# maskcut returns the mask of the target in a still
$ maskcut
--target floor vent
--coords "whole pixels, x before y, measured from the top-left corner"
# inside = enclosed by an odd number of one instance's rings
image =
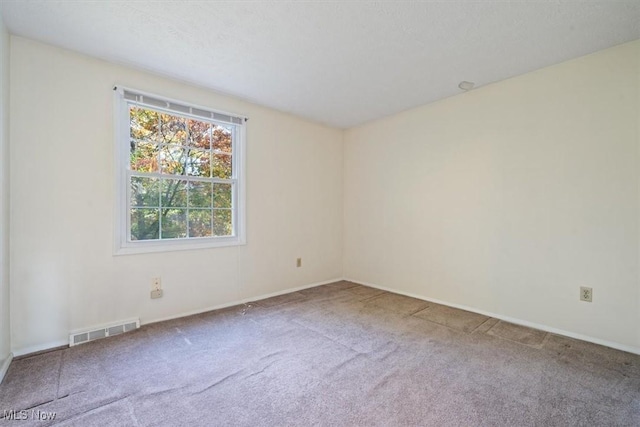
[[[139,319],[133,319],[113,324],[105,325],[104,327],[92,328],[91,330],[78,332],[70,334],[69,346],[73,346],[96,340],[113,336],[134,330],[140,327]]]

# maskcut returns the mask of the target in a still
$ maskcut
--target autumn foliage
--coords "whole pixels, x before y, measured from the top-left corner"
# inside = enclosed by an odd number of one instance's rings
[[[129,110],[130,114],[130,184],[131,192],[130,207],[131,240],[170,239],[196,237],[229,236],[233,233],[232,218],[233,171],[232,150],[233,128],[222,125],[166,113],[132,105]]]

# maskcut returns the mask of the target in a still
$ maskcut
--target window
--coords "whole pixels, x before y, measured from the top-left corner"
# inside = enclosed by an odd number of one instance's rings
[[[117,106],[116,140],[118,173],[118,200],[116,253],[134,253],[244,244],[244,118],[123,88],[116,88]]]

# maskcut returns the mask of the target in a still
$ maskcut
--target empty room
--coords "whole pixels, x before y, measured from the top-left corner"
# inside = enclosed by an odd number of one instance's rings
[[[0,0],[0,426],[640,426],[640,1],[402,1]]]

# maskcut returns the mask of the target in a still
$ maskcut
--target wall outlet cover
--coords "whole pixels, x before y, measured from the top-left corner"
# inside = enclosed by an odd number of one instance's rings
[[[588,302],[592,302],[593,294],[593,289],[589,287],[580,287],[580,300],[583,301]]]

